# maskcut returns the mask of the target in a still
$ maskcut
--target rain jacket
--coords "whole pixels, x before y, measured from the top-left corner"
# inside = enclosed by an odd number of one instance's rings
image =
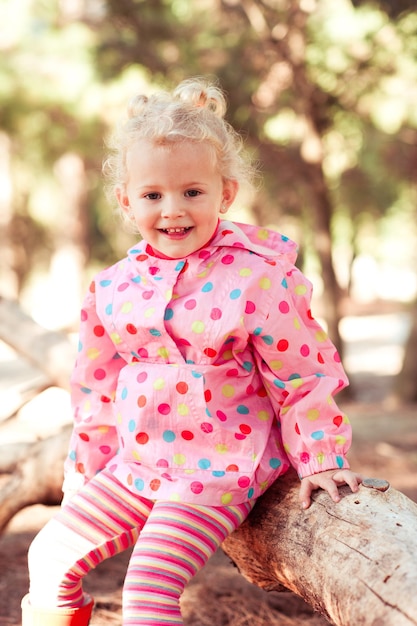
[[[173,260],[154,256],[145,240],[129,250],[127,257],[97,274],[82,307],[79,354],[71,379],[74,426],[65,471],[64,490],[78,488],[106,466],[131,491],[152,500],[172,500],[217,506],[241,503],[256,498],[292,464],[301,477],[331,469],[349,467],[345,456],[352,438],[349,422],[332,397],[348,383],[335,348],[310,312],[311,284],[295,266],[296,245],[278,233],[261,228],[222,220],[212,240],[203,248],[185,258]]]

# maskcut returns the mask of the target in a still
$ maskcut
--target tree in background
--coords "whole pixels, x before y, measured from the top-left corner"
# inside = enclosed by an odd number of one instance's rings
[[[153,4],[131,0],[107,3],[112,19],[105,23],[102,46],[98,49],[98,66],[105,68],[105,74],[121,72],[126,65],[135,61],[145,65],[157,80],[173,83],[190,74],[209,73],[217,75],[230,96],[231,122],[246,133],[248,141],[264,166],[265,184],[251,208],[257,222],[270,225],[285,223],[289,215],[296,218],[303,249],[316,256],[325,288],[322,295],[325,316],[331,334],[340,350],[339,321],[344,312],[344,295],[349,295],[354,261],[365,248],[380,261],[391,241],[385,235],[383,246],[378,241],[386,228],[399,228],[400,218],[415,232],[413,202],[414,190],[409,177],[416,153],[415,94],[412,87],[416,69],[413,38],[416,28],[415,15],[404,2],[400,11],[387,3],[370,5],[364,2],[356,11],[350,2],[284,0],[272,2],[247,1],[195,2],[191,11],[187,2]],[[398,266],[412,253],[412,245],[401,250]],[[344,248],[348,252],[343,257],[336,252]]]
[[[402,270],[411,257],[415,266],[415,185],[412,174],[416,160],[416,14],[409,2],[358,2],[323,0],[195,0],[153,0],[85,0],[78,3],[50,3],[49,8],[35,4],[30,10],[25,38],[3,50],[7,61],[2,82],[9,86],[2,99],[4,115],[2,125],[11,148],[17,180],[10,213],[12,222],[18,217],[34,241],[30,254],[45,257],[45,247],[56,253],[62,243],[56,232],[60,230],[83,250],[82,262],[112,261],[127,241],[115,228],[99,191],[99,172],[103,149],[101,138],[130,95],[155,84],[172,86],[184,77],[202,73],[217,76],[229,97],[229,120],[245,136],[249,147],[262,164],[264,183],[249,206],[253,221],[282,230],[302,243],[301,261],[323,281],[323,313],[334,341],[342,351],[339,325],[352,285],[357,258],[365,256],[381,266],[388,257],[392,268]],[[42,183],[46,178],[65,193],[78,171],[84,181],[72,203],[72,229],[63,225],[60,212],[48,198],[39,212]],[[383,288],[370,284],[371,297],[378,298]],[[399,295],[387,284],[383,285],[384,294]],[[56,182],[59,172],[67,172],[64,184]],[[21,285],[28,274],[22,271]],[[14,267],[26,267],[19,260]]]

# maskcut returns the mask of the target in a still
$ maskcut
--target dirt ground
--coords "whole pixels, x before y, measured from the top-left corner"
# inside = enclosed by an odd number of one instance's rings
[[[365,376],[352,377],[357,392],[356,401],[339,403],[352,420],[354,432],[354,442],[350,455],[351,465],[365,475],[388,480],[392,486],[417,502],[417,406],[391,406],[388,397],[392,378],[382,375],[376,376],[369,373]],[[291,592],[265,592],[244,580],[223,552],[219,551],[186,589],[182,599],[182,609],[185,626],[323,626],[329,623]],[[0,626],[20,626],[20,600],[27,590],[28,582],[26,559],[28,546],[36,533],[53,514],[56,508],[37,505],[27,508],[16,515],[0,538]],[[91,626],[112,626],[121,624],[121,592],[129,554],[125,553],[102,564],[86,578],[85,589],[94,596],[96,603]]]

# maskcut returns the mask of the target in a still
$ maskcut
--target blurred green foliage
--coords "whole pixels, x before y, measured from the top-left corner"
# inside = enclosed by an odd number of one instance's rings
[[[350,288],[352,263],[361,254],[371,255],[378,261],[387,254],[397,265],[417,268],[416,250],[417,78],[417,14],[411,2],[366,1],[332,0],[194,0],[49,0],[1,0],[0,11],[2,62],[0,66],[0,128],[5,138],[0,176],[6,187],[1,196],[3,237],[11,245],[11,264],[19,273],[20,290],[36,270],[44,268],[63,239],[62,206],[69,192],[57,174],[57,165],[65,154],[77,154],[86,175],[82,209],[87,215],[74,239],[84,247],[87,266],[111,262],[123,253],[130,240],[117,224],[102,189],[101,170],[107,132],[124,112],[125,103],[133,93],[163,86],[171,87],[185,77],[200,74],[217,76],[229,97],[229,120],[245,136],[248,148],[261,163],[264,183],[246,206],[253,220],[282,229],[302,243],[304,261],[320,273],[326,261],[320,242],[328,229],[335,273],[342,289]],[[24,241],[25,255],[17,253]]]

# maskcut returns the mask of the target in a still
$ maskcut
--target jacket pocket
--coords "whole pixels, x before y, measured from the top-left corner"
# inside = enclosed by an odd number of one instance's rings
[[[239,435],[238,427],[230,423],[224,424],[216,417],[211,416],[207,409],[205,398],[205,367],[136,362],[123,369],[119,378],[115,406],[121,445],[120,452],[123,460],[157,468],[188,472],[207,470],[216,474],[231,471],[248,474],[253,471],[255,457],[251,438],[242,439]]]

